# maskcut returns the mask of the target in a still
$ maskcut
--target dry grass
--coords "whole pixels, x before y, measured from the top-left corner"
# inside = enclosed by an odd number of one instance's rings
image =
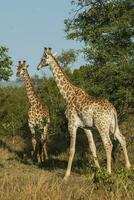
[[[103,174],[99,173],[96,176],[93,172],[89,174],[85,173],[84,175],[82,174],[73,172],[71,176],[67,182],[63,182],[63,176],[66,169],[56,168],[56,163],[51,165],[53,165],[53,169],[50,167],[51,170],[41,169],[36,166],[25,164],[18,160],[14,153],[9,153],[9,151],[1,148],[0,151],[0,199],[3,200],[91,200],[89,199],[96,200],[127,200],[134,199],[134,190],[133,186],[134,176],[127,175],[121,172],[117,174],[112,177],[108,177],[104,175],[106,180],[103,180]],[[61,160],[63,160],[64,155],[61,155]],[[53,162],[50,160],[49,165]],[[60,160],[60,157],[56,158]],[[55,170],[54,168],[55,164]]]
[[[12,142],[9,138],[5,140],[6,139],[1,138],[0,142],[0,200],[134,200],[134,169],[127,171],[124,170],[124,159],[122,155],[124,153],[118,154],[118,155],[116,164],[112,166],[113,171],[112,176],[105,175],[105,170],[101,171],[97,171],[91,164],[89,166],[82,156],[76,155],[73,164],[73,171],[70,178],[67,183],[63,181],[63,177],[66,169],[68,156],[66,153],[61,153],[60,155],[52,156],[49,161],[47,161],[43,168],[39,168],[38,166],[32,165],[30,160],[21,157],[22,151],[25,147],[24,141],[19,139],[20,138],[15,139],[14,145],[12,145]],[[134,136],[133,119],[129,119],[129,121],[125,122],[122,126],[123,132],[125,135],[127,140],[129,155],[132,164],[134,165],[134,158],[133,154],[134,150],[133,140]],[[106,166],[104,158],[104,153],[97,149],[98,151],[99,160],[101,161],[101,166]]]

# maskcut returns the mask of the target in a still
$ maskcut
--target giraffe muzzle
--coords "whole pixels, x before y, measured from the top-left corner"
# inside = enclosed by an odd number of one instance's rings
[[[41,66],[41,64],[40,62],[37,66],[37,70],[40,70]]]

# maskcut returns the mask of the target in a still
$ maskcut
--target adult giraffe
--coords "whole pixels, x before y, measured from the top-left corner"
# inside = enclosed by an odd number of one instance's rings
[[[71,171],[72,162],[74,157],[75,152],[75,148],[77,128],[79,127],[83,128],[87,136],[96,167],[100,167],[98,161],[96,154],[96,149],[93,138],[92,133],[90,129],[91,127],[95,126],[98,130],[102,139],[106,153],[107,161],[107,169],[108,173],[111,173],[111,161],[112,143],[109,134],[110,130],[114,135],[114,137],[118,139],[123,149],[127,169],[131,167],[127,153],[126,142],[124,137],[120,132],[118,125],[116,108],[115,110],[114,106],[106,99],[98,99],[94,97],[88,95],[85,91],[80,88],[75,86],[71,83],[66,75],[59,65],[56,59],[52,53],[50,48],[44,48],[44,52],[40,62],[37,69],[50,65],[53,75],[61,94],[66,101],[67,105],[67,109],[65,113],[68,120],[68,128],[70,135],[70,151],[68,164],[64,179],[66,180],[70,175]]]
[[[27,70],[28,65],[26,65],[26,61],[23,61],[22,64],[20,60],[18,63],[18,66],[16,76],[22,76],[24,80],[26,89],[27,95],[29,102],[30,105],[28,113],[28,122],[32,137],[33,156],[33,158],[39,162],[41,162],[46,161],[44,160],[48,158],[46,147],[47,135],[48,130],[48,126],[50,122],[49,114],[48,109],[43,107],[33,88],[31,80]]]

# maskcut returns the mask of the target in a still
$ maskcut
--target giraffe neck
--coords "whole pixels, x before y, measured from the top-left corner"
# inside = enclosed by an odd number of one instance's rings
[[[25,74],[23,76],[25,84],[27,96],[30,104],[32,105],[38,102],[38,99],[34,91],[33,87],[32,82],[28,73],[26,69],[26,71]]]
[[[63,97],[66,101],[67,102],[71,100],[71,99],[74,95],[74,85],[71,83],[66,75],[59,65],[55,58],[53,56],[50,64],[50,66],[51,70],[54,76],[54,78],[56,82],[60,92]]]

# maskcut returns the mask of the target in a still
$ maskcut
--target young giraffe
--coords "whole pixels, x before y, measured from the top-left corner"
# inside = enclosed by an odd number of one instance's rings
[[[92,134],[90,128],[94,126],[97,128],[100,134],[105,148],[107,160],[107,169],[108,173],[111,173],[111,161],[112,143],[109,136],[110,131],[114,133],[114,137],[118,139],[123,149],[127,169],[130,168],[130,164],[129,159],[127,154],[126,143],[124,136],[120,132],[118,125],[116,109],[114,107],[108,100],[104,99],[98,99],[94,97],[90,96],[84,91],[80,88],[75,86],[71,83],[66,75],[59,65],[57,61],[51,52],[51,48],[44,48],[44,52],[40,62],[37,69],[39,69],[45,66],[50,65],[53,74],[56,82],[61,94],[66,101],[67,105],[67,109],[65,113],[68,120],[68,128],[70,135],[70,148],[69,159],[67,168],[64,179],[66,180],[70,176],[72,163],[74,157],[75,151],[76,136],[77,128],[79,127],[83,128],[87,136],[90,148],[93,155],[94,161],[97,167],[99,167],[98,160],[96,154],[96,149]]]
[[[26,61],[22,61],[24,62],[22,64],[20,60],[18,63],[18,66],[16,76],[20,76],[21,75],[23,77],[25,84],[27,95],[29,101],[30,107],[28,113],[28,122],[32,137],[33,156],[33,159],[35,159],[39,162],[43,162],[44,160],[48,158],[46,147],[47,134],[48,130],[48,126],[50,121],[49,116],[48,110],[43,108],[42,104],[41,103],[33,89],[32,82],[28,73],[27,69],[28,65],[26,67]]]

